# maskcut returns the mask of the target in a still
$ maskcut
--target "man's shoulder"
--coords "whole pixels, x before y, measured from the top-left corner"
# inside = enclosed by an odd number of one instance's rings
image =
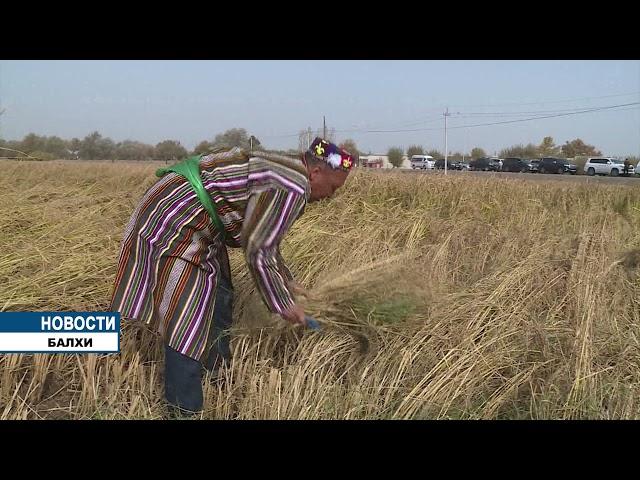
[[[288,190],[297,190],[301,193],[305,192],[305,197],[308,197],[310,187],[306,168],[301,159],[298,159],[268,152],[255,152],[250,161],[250,175],[257,179],[261,177],[268,183],[274,182]]]
[[[259,151],[253,153],[252,157],[255,161],[264,163],[290,170],[293,172],[306,176],[306,169],[301,159],[270,152]]]
[[[248,161],[251,155],[247,151],[243,149],[238,147],[232,148],[220,148],[208,153],[201,158],[201,163],[207,163],[224,161],[233,162],[237,162]]]

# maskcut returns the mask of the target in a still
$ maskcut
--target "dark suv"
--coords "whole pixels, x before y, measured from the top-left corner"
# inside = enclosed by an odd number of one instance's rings
[[[500,171],[500,164],[498,160],[482,157],[484,158],[479,158],[475,160],[470,161],[470,169],[476,171]]]
[[[470,166],[468,162],[464,162],[460,161],[458,162],[454,162],[453,164],[453,168],[456,170],[460,170],[462,171],[471,169],[470,168]]]
[[[524,173],[530,171],[530,163],[522,158],[510,157],[504,159],[502,167],[502,171],[507,172],[520,172]]]
[[[444,169],[445,165],[445,160],[443,159],[439,159],[435,161],[434,168],[437,169]],[[450,170],[456,169],[454,164],[451,160],[447,160],[447,169]]]
[[[548,173],[561,174],[565,173],[576,174],[577,172],[577,166],[569,163],[562,159],[555,158],[551,157],[545,157],[541,159],[538,167],[539,173]]]

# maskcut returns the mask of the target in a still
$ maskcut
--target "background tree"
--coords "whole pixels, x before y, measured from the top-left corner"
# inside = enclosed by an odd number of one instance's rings
[[[561,146],[561,151],[564,156],[568,158],[573,158],[577,156],[598,156],[602,153],[592,145],[585,144],[580,138],[576,139],[571,141],[572,142],[566,141],[565,144]]]
[[[247,132],[244,128],[233,128],[225,131],[224,133],[218,134],[214,137],[213,143],[216,147],[220,147],[229,148],[236,147],[247,148],[249,145],[249,138]]]
[[[485,150],[479,147],[476,147],[472,149],[471,154],[471,158],[475,159],[482,158],[487,156]]]
[[[398,168],[402,165],[403,161],[403,155],[404,153],[402,148],[397,147],[393,147],[388,150],[387,156],[388,154],[388,160],[394,168]]]
[[[407,150],[407,156],[410,160],[413,155],[424,155],[424,150],[422,146],[420,145],[411,145]]]
[[[44,148],[44,152],[51,154],[54,158],[59,159],[66,159],[70,158],[70,153],[68,149],[68,145],[66,141],[59,137],[56,136],[46,137]]]
[[[298,136],[298,148],[301,153],[307,150],[309,145],[315,138],[312,131],[310,127],[299,131]]]
[[[332,143],[335,143],[336,132],[335,128],[331,128],[327,127],[327,134],[325,138],[324,136],[324,139]],[[321,128],[317,129],[315,134],[312,139],[312,142],[315,137],[318,137],[323,138],[324,132],[324,128]]]
[[[175,162],[181,160],[188,155],[187,151],[178,141],[172,140],[165,140],[165,141],[158,143],[155,148],[155,157],[160,160]]]
[[[7,141],[2,139],[0,142],[0,147],[6,148],[0,151],[0,157],[23,157],[30,155],[22,150],[22,146],[20,141],[12,140]]]
[[[89,160],[96,160],[113,159],[115,158],[116,144],[109,138],[103,138],[99,132],[95,131],[83,138],[80,144],[79,157],[80,159]]]
[[[63,159],[70,158],[67,142],[61,138],[56,136],[46,137],[48,136],[40,136],[33,133],[29,133],[20,142],[14,142],[16,149],[32,155],[33,151],[38,153],[39,158],[48,159]]]
[[[195,155],[207,154],[208,152],[212,151],[215,147],[213,143],[205,140],[203,141],[202,141],[194,148],[193,153]]]
[[[149,160],[153,158],[155,153],[155,150],[153,146],[136,141],[126,140],[116,145],[115,158],[119,160]]]
[[[551,136],[546,136],[538,147],[538,152],[542,157],[557,156],[560,152],[560,147],[556,146],[554,141]]]
[[[37,135],[33,133],[30,133],[24,137],[20,143],[21,148],[20,149],[27,153],[38,151],[42,152],[45,151],[46,141],[46,137]]]
[[[525,158],[535,158],[539,156],[538,151],[538,147],[531,143],[525,145],[521,144],[512,146],[504,149],[500,151],[500,158],[514,157]]]
[[[116,144],[111,138],[107,137],[101,140],[98,145],[99,147],[99,159],[104,160],[111,159],[111,160],[115,159]]]
[[[431,156],[435,159],[440,159],[444,158],[444,155],[439,151],[435,149],[434,149],[427,151],[427,155]]]
[[[213,141],[213,146],[227,148],[239,147],[248,150],[251,146],[251,138],[253,138],[253,148],[258,150],[261,146],[260,141],[254,136],[249,135],[245,128],[232,128],[221,134],[216,135]]]
[[[451,162],[457,162],[462,161],[463,157],[463,154],[460,152],[454,152],[453,154],[449,155],[448,160]]]
[[[85,160],[91,160],[96,159],[99,153],[99,149],[98,144],[101,141],[102,137],[96,130],[83,139],[80,144],[79,154],[79,158]]]

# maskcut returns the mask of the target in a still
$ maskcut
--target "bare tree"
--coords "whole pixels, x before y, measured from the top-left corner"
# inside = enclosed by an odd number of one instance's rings
[[[306,151],[308,147],[308,132],[305,128],[305,130],[300,130],[298,136],[298,149],[301,153],[302,152]]]
[[[407,150],[407,156],[410,160],[413,155],[423,155],[424,153],[424,148],[420,145],[411,145]]]
[[[327,128],[327,134],[325,140],[329,141],[329,142],[333,143],[335,142],[336,130],[335,128]],[[324,133],[323,128],[319,128],[316,133],[316,137],[324,138],[323,137]]]

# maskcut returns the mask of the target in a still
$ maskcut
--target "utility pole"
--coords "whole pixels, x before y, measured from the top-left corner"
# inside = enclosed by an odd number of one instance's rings
[[[448,151],[448,147],[447,126],[447,117],[451,115],[449,114],[448,110],[448,106],[444,114],[445,126],[445,164],[444,162],[445,175],[447,175]]]
[[[5,109],[0,109],[0,116],[1,116],[5,113]],[[0,122],[0,138],[2,138],[2,125]]]
[[[326,120],[324,115],[323,118],[323,138],[326,139]]]
[[[254,138],[252,134],[250,137],[250,150],[252,154],[253,151],[253,138]]]
[[[311,148],[310,147],[311,141],[311,127],[308,127],[307,132],[307,144],[308,142],[307,149]]]
[[[464,163],[464,161],[466,150],[468,147],[468,130],[466,130],[465,133],[465,139],[464,148],[463,152],[462,163]]]

